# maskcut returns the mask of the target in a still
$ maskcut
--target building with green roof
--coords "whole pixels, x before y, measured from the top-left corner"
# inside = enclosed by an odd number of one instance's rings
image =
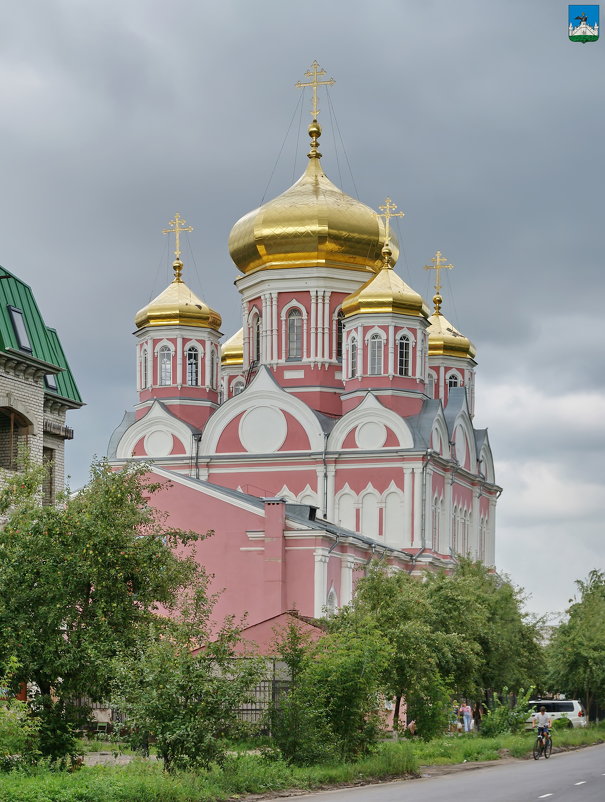
[[[45,501],[51,504],[64,482],[64,442],[73,438],[73,430],[65,426],[66,414],[69,409],[79,408],[83,403],[56,331],[46,326],[30,287],[15,275],[0,266],[0,483],[7,473],[18,469],[20,451],[24,448],[28,450],[33,460],[48,465],[44,494]]]

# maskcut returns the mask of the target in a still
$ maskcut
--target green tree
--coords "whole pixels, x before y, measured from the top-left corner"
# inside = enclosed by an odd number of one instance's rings
[[[587,710],[591,716],[596,708],[605,706],[605,572],[592,570],[585,581],[580,580],[576,582],[580,597],[569,607],[567,620],[557,628],[547,649],[548,675],[550,689],[565,692],[569,697],[582,699]]]
[[[0,771],[7,770],[30,763],[34,763],[39,755],[39,729],[38,722],[31,717],[26,703],[15,698],[10,689],[18,664],[15,658],[10,658],[3,674],[0,678]]]
[[[384,671],[392,656],[389,644],[370,621],[358,629],[327,634],[314,644],[306,645],[290,632],[281,648],[283,656],[295,667],[292,687],[273,716],[273,732],[277,743],[286,758],[297,764],[305,764],[333,759],[350,760],[368,752],[378,739],[382,724],[379,713]]]
[[[40,490],[44,471],[25,462],[22,472],[14,476],[0,492],[0,514],[6,517],[0,532],[0,663],[15,654],[20,665],[13,678],[14,685],[27,682],[34,696],[33,708],[41,720],[41,750],[45,755],[58,756],[73,751],[72,729],[82,711],[70,703],[82,697],[98,702],[107,698],[112,676],[113,659],[118,651],[135,647],[151,622],[160,628],[166,620],[158,612],[174,614],[196,598],[196,604],[211,603],[205,599],[206,577],[187,549],[200,535],[168,529],[149,504],[149,498],[159,487],[146,479],[146,466],[130,466],[118,472],[101,462],[92,466],[90,483],[74,496],[66,496],[58,506],[42,506]]]
[[[226,753],[226,738],[236,735],[240,724],[236,712],[249,697],[250,691],[262,676],[263,666],[259,660],[248,657],[238,657],[235,650],[239,640],[239,630],[229,621],[225,621],[219,632],[211,636],[207,610],[202,617],[194,618],[186,623],[178,622],[169,633],[151,628],[146,639],[142,639],[134,650],[125,651],[116,659],[113,700],[127,718],[128,726],[139,745],[153,739],[166,771],[185,770],[222,761]],[[192,651],[190,647],[193,637],[202,647]]]

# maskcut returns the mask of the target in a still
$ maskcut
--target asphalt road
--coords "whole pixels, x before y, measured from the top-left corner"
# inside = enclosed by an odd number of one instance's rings
[[[533,802],[540,799],[549,802],[605,802],[605,744],[570,752],[554,754],[548,759],[517,761],[485,764],[485,767],[437,777],[381,784],[308,795],[309,802],[391,802],[497,802]]]

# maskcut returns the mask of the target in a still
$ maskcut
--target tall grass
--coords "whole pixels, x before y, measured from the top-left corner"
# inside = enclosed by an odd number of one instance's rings
[[[518,758],[527,756],[532,749],[534,734],[530,732],[522,735],[506,735],[493,738],[470,736],[439,738],[427,743],[416,742],[383,743],[373,755],[353,763],[296,768],[269,756],[242,753],[231,755],[223,767],[215,767],[208,772],[164,774],[160,763],[136,760],[127,766],[99,766],[68,774],[39,768],[26,775],[16,772],[0,775],[0,802],[221,802],[239,795],[294,789],[310,790],[319,787],[368,781],[415,774],[419,765],[450,764],[471,761],[495,760],[506,753]],[[605,724],[597,727],[555,733],[554,746],[576,746],[605,740]]]

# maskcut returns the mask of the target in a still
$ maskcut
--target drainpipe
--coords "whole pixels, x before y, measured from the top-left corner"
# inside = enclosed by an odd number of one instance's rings
[[[202,434],[194,434],[193,437],[195,444],[194,469],[194,475],[196,479],[199,479],[199,451],[201,438]]]
[[[425,529],[426,525],[426,470],[430,456],[433,452],[428,448],[423,458],[422,477],[422,490],[421,513],[421,533],[422,551],[426,550],[426,533]]]

